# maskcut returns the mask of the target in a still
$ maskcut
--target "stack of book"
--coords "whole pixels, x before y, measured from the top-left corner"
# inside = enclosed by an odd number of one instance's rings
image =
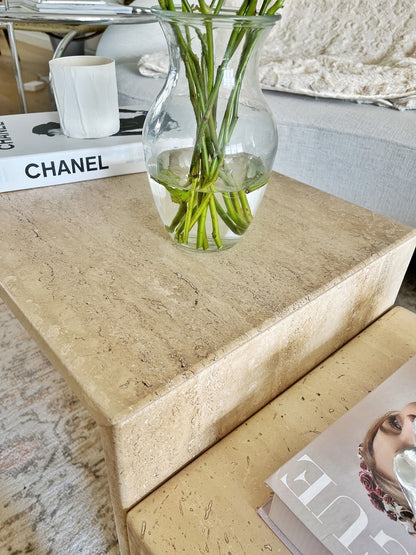
[[[39,187],[145,171],[145,165],[141,134],[147,112],[130,108],[120,108],[120,129],[118,133],[109,137],[97,139],[76,139],[67,137],[62,133],[57,112],[48,112],[0,116],[0,192]]]
[[[393,459],[398,449],[416,449],[413,425],[416,415],[416,358],[413,358],[311,443],[275,472],[266,482],[273,491],[271,499],[258,512],[276,534],[294,554],[307,555],[333,554],[337,555],[416,554],[416,519],[400,488],[393,470]]]
[[[21,4],[26,7],[36,11],[50,13],[75,13],[80,14],[111,13],[132,13],[132,7],[120,3],[115,0],[42,0],[22,0]]]

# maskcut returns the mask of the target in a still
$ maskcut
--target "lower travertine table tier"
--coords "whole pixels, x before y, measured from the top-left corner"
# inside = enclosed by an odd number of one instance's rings
[[[255,512],[273,493],[263,483],[283,464],[396,370],[416,353],[416,314],[401,308],[394,308],[305,377],[279,396],[263,409],[188,466],[131,510],[128,516],[128,526],[131,545],[131,555],[161,555],[173,553],[195,554],[202,553],[249,555],[264,553],[290,553]]]
[[[393,304],[416,241],[415,230],[274,173],[252,228],[234,249],[219,253],[187,253],[174,246],[163,228],[151,198],[145,175],[141,174],[10,193],[0,195],[0,292],[7,304],[28,329],[100,425],[122,552],[127,554],[125,512],[168,477],[238,425],[360,331]]]

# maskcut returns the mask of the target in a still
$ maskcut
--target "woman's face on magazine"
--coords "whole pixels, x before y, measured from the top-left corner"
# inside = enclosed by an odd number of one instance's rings
[[[405,406],[400,412],[394,413],[385,420],[375,435],[373,443],[373,449],[377,470],[386,477],[394,481],[396,479],[393,469],[393,460],[396,453],[401,449],[415,446],[415,437],[413,431],[413,422],[416,417],[416,401]]]

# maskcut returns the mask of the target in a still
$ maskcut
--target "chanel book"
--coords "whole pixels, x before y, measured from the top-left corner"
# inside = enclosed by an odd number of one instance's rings
[[[146,111],[129,108],[120,108],[120,131],[109,137],[94,139],[76,139],[67,137],[62,133],[57,112],[48,112],[0,116],[0,192],[39,187],[145,171],[144,157],[141,137]]]
[[[260,515],[277,535],[294,554],[309,555],[359,555],[416,554],[416,520],[412,503],[399,485],[393,465],[395,455],[405,449],[416,462],[415,432],[414,422],[416,418],[416,357],[414,357],[272,475],[266,482],[273,491],[272,499],[258,511]]]

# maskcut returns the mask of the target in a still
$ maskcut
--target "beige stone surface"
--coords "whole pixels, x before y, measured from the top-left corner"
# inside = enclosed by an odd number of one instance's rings
[[[100,425],[120,537],[125,539],[124,512],[204,449],[218,440],[369,324],[393,304],[416,241],[415,230],[277,174],[273,175],[261,208],[248,234],[231,250],[218,253],[188,253],[172,245],[160,222],[144,174],[0,194],[0,293],[11,309],[28,329]]]
[[[255,512],[266,501],[272,494],[263,482],[279,467],[390,375],[416,353],[416,314],[401,308],[394,308],[251,418],[168,481],[129,512],[127,519],[132,555],[158,555],[170,553],[212,553],[227,554],[290,553]]]

